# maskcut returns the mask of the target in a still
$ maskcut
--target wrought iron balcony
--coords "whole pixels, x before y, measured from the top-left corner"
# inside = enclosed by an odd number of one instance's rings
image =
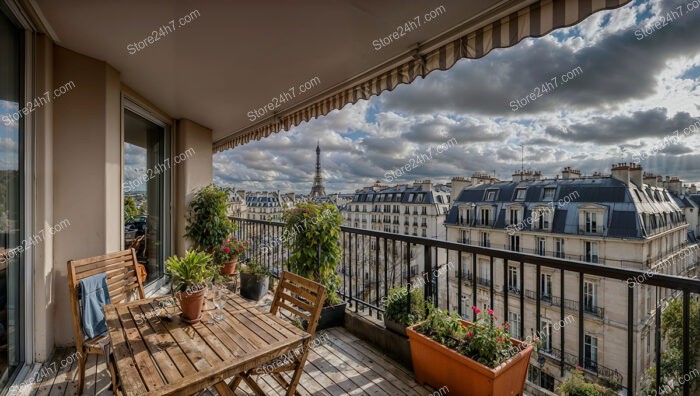
[[[683,307],[682,324],[683,344],[682,370],[690,372],[690,296],[700,293],[700,280],[656,273],[652,276],[641,270],[610,265],[602,265],[580,261],[446,241],[442,240],[347,227],[341,227],[343,256],[338,269],[342,279],[339,294],[348,304],[348,309],[381,318],[383,313],[382,300],[391,288],[409,284],[422,288],[426,302],[451,312],[469,312],[463,305],[481,305],[479,293],[470,292],[471,301],[465,301],[465,279],[470,282],[473,290],[486,286],[488,307],[497,307],[499,318],[509,318],[509,311],[514,310],[520,317],[516,334],[527,335],[526,329],[541,329],[543,305],[557,307],[562,321],[567,310],[575,313],[576,325],[563,326],[553,344],[576,355],[563,355],[553,348],[551,352],[564,375],[564,368],[573,364],[588,368],[600,377],[611,378],[622,387],[627,394],[637,394],[637,381],[643,373],[639,369],[635,370],[640,354],[635,341],[644,329],[646,317],[638,317],[638,304],[643,304],[642,294],[628,283],[628,279],[641,279],[644,285],[679,293]],[[583,300],[584,284],[583,279],[587,275],[608,281],[606,297],[618,286],[617,295],[627,296],[615,316],[622,318],[623,336],[605,331],[601,337],[620,337],[609,341],[622,346],[624,354],[606,354],[603,360],[585,360],[585,343],[567,344],[565,334],[575,333],[578,340],[583,340],[587,327],[586,315],[599,318],[606,317],[603,307],[589,306]],[[283,236],[282,223],[235,218],[235,222],[239,225],[238,236],[250,241],[258,249],[263,245],[258,241],[271,240],[271,236]],[[538,296],[535,290],[542,268],[559,274],[559,291],[562,296],[578,296],[574,299],[558,296]],[[500,304],[495,304],[496,293],[495,284],[508,285],[508,262],[520,263],[518,276],[520,288],[507,293],[499,293]],[[290,253],[283,244],[274,246],[282,253],[277,255],[260,255],[261,262],[276,273],[286,266]],[[494,279],[494,273],[482,273],[483,269],[474,267],[478,257],[489,259],[491,272],[502,264],[502,279]],[[660,367],[662,356],[662,347],[654,350],[654,362]],[[526,300],[534,301],[534,315],[525,313]],[[578,285],[571,288],[565,279],[578,279]],[[525,277],[525,266],[536,276]],[[655,333],[655,342],[661,346],[659,333]],[[469,263],[463,262],[463,256],[471,256]],[[372,272],[368,279],[361,275],[367,271]],[[372,240],[379,249],[369,249]],[[410,267],[417,276],[408,276]],[[686,382],[684,392],[690,392]],[[482,277],[469,276],[475,272]]]

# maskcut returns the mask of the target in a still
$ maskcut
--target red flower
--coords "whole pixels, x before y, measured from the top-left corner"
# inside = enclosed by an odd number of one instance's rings
[[[225,248],[224,246],[224,251],[228,254],[229,254],[231,250],[227,245]]]
[[[473,305],[472,308],[473,311],[476,311],[477,309],[477,307]]]
[[[498,342],[502,344],[503,342],[502,338],[500,337],[498,337]]]
[[[504,322],[504,326],[506,329],[510,329],[510,325],[506,322]]]
[[[489,314],[493,316],[494,312],[492,309],[488,308],[487,310]]]
[[[473,337],[473,333],[470,331],[468,331],[467,336],[467,337],[471,339]]]
[[[476,315],[480,314],[481,310],[479,310],[478,308],[474,310],[474,311]]]
[[[582,367],[577,365],[576,368],[578,371],[583,371],[583,368]]]

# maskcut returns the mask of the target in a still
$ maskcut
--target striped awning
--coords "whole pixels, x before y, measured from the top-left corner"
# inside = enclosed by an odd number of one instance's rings
[[[621,7],[632,0],[541,0],[486,25],[467,31],[456,39],[424,52],[418,48],[412,56],[385,70],[321,96],[316,97],[302,104],[279,113],[274,118],[266,120],[213,143],[213,152],[220,152],[247,143],[252,140],[259,140],[282,130],[287,131],[303,122],[325,115],[350,103],[355,103],[361,99],[367,99],[384,91],[391,91],[400,84],[409,84],[418,77],[424,77],[432,71],[449,69],[459,60],[464,58],[475,59],[483,57],[495,48],[505,48],[513,46],[525,38],[543,36],[556,29],[575,25],[596,12]]]

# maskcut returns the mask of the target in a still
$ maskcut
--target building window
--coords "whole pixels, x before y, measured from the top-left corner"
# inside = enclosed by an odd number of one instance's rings
[[[584,229],[586,233],[597,233],[598,231],[598,218],[597,220],[598,214],[595,212],[584,211],[584,215],[585,227]]]
[[[540,255],[545,255],[546,253],[546,242],[545,238],[538,238],[537,245],[537,253]]]
[[[520,210],[511,208],[509,211],[509,224],[512,225],[517,225],[519,222],[519,214]]]
[[[426,229],[422,229],[421,235],[423,236],[421,237],[427,237]]]
[[[460,230],[460,236],[459,243],[463,243],[464,244],[468,243],[467,235],[467,231],[465,230]]]
[[[514,292],[519,292],[520,288],[519,283],[519,276],[518,267],[513,265],[509,265],[508,268],[508,290]]]
[[[558,258],[563,258],[565,257],[564,248],[564,239],[560,238],[556,238],[555,241],[555,256]]]
[[[550,201],[554,200],[554,199],[556,188],[551,187],[553,188],[545,188],[544,190],[543,197],[543,201]]]
[[[490,210],[486,208],[482,208],[480,212],[481,214],[481,220],[480,224],[484,226],[486,226],[490,224]]]
[[[481,235],[481,246],[485,247],[489,247],[490,246],[489,235],[488,233],[484,232],[482,232]]]
[[[587,334],[584,338],[584,367],[589,370],[597,372],[597,338]]]
[[[495,201],[497,193],[498,190],[494,190],[492,189],[486,191],[484,201]]]
[[[515,312],[509,312],[508,323],[510,327],[509,331],[512,337],[517,339],[521,339],[520,328],[521,318],[519,313]]]
[[[488,260],[484,259],[480,259],[479,262],[479,269],[478,278],[483,281],[480,283],[486,284],[490,283],[491,276],[490,269],[490,263]]]
[[[585,249],[584,247],[585,255],[585,261],[591,263],[598,263],[598,243],[596,242],[592,242],[586,241],[585,243],[584,241]]]
[[[535,224],[538,230],[549,230],[550,226],[549,221],[549,211],[547,210],[539,210],[535,212],[536,221]]]
[[[584,281],[584,310],[591,312],[597,307],[597,288],[595,283],[591,281]]]
[[[509,236],[510,243],[509,247],[511,251],[516,251],[516,252],[520,251],[520,236],[514,235]]]
[[[541,273],[540,285],[541,299],[551,301],[552,293],[552,285],[551,274],[547,274]]]
[[[541,338],[542,344],[541,348],[546,352],[551,352],[552,346],[552,339],[551,322],[547,319],[542,318],[541,323],[542,328],[540,333],[542,337]]]
[[[520,189],[516,189],[516,195],[515,200],[518,201],[524,201],[526,196],[526,191],[528,191],[524,188],[518,188]]]

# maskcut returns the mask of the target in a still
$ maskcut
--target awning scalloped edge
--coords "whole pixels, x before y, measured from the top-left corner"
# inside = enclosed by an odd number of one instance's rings
[[[368,99],[372,96],[395,89],[399,84],[407,84],[436,70],[447,70],[454,66],[459,59],[479,59],[494,49],[512,47],[525,38],[543,36],[556,29],[572,26],[584,20],[595,12],[618,8],[632,0],[542,0],[496,21],[466,34],[459,38],[429,52],[420,59],[413,59],[405,62],[384,73],[348,88],[320,99],[300,109],[278,115],[274,121],[215,142],[213,148],[214,153],[230,149],[254,140],[260,140],[282,130],[287,131],[303,122],[325,115],[350,103],[353,104],[362,99]]]

